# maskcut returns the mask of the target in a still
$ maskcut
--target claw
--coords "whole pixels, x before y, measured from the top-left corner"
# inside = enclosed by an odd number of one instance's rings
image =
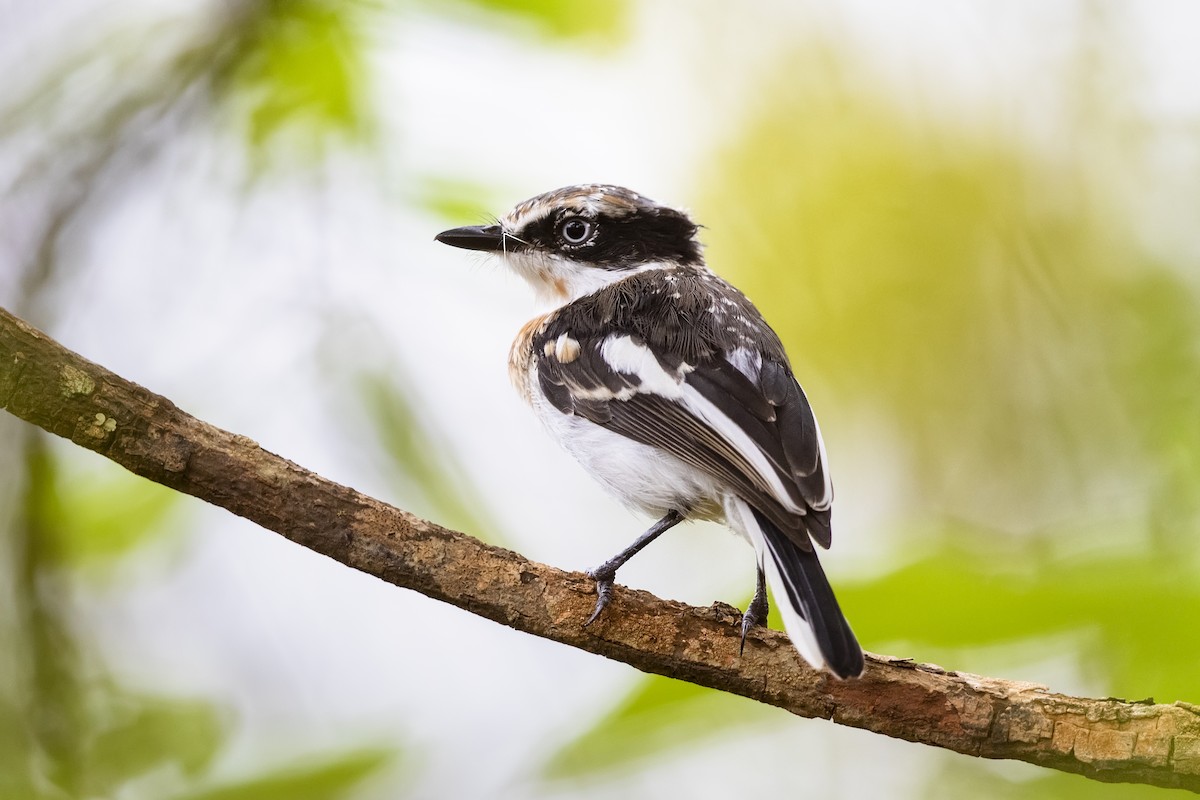
[[[743,654],[747,634],[755,625],[765,625],[769,614],[769,604],[765,584],[765,576],[760,567],[757,575],[755,595],[742,617],[739,656]]]
[[[589,577],[596,581],[597,595],[597,600],[594,610],[583,626],[588,627],[597,619],[612,599],[615,577],[615,570],[608,570],[603,566],[587,573]]]
[[[582,627],[588,627],[597,619],[608,604],[611,599],[613,588],[613,583],[609,582],[597,582],[597,588],[598,598],[594,610]]]
[[[619,554],[586,574],[596,582],[598,598],[594,611],[585,623],[584,627],[591,625],[599,616],[612,598],[614,583],[617,570],[644,547],[664,532],[685,519],[680,511],[671,510],[645,532],[631,545]]]
[[[768,613],[767,602],[764,600],[760,607],[753,601],[742,616],[740,645],[739,648],[739,656],[743,655],[747,633],[754,627],[765,624]]]

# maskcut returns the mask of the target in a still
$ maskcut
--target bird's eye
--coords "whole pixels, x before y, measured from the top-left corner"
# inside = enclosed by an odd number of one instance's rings
[[[567,244],[576,245],[584,243],[592,234],[594,226],[590,221],[580,217],[569,217],[560,223],[559,234]]]

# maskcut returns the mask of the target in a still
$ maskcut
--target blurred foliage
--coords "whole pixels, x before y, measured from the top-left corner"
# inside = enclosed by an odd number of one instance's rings
[[[244,122],[251,153],[264,158],[285,132],[307,144],[312,157],[320,157],[323,143],[333,134],[355,139],[367,133],[368,87],[364,35],[378,4],[365,0],[266,0],[248,5],[233,43],[234,53],[215,80],[218,95],[244,114]]]
[[[4,302],[49,327],[62,298],[56,293],[71,265],[61,254],[68,235],[84,241],[122,188],[185,129],[223,116],[240,129],[251,167],[319,165],[333,147],[363,140],[371,133],[366,35],[383,7],[372,0],[263,0],[213,6],[210,18],[182,35],[173,12],[129,18],[88,32],[20,93],[4,94],[0,144],[30,152],[0,188],[25,210],[20,236],[7,237],[16,293]],[[127,688],[110,674],[79,626],[78,600],[117,572],[130,555],[174,530],[177,495],[112,468],[99,479],[69,480],[36,434],[6,456],[4,480],[21,484],[20,514],[3,526],[0,584],[7,601],[0,608],[0,798],[126,797],[233,798],[329,798],[347,796],[396,757],[379,749],[327,753],[301,764],[270,767],[236,780],[218,776],[213,766],[233,734],[232,711],[218,701],[156,695]],[[345,386],[364,405],[364,413],[403,492],[428,507],[430,517],[480,533],[498,530],[480,514],[457,464],[406,395],[395,371],[357,372]],[[603,3],[585,13],[566,2],[469,3],[555,38],[616,37],[625,4]],[[437,211],[461,210],[479,188],[431,176],[417,202]],[[170,32],[175,49],[144,47]]]
[[[178,506],[179,493],[144,480],[124,471],[115,470],[97,479],[72,485],[68,491],[62,491],[63,480],[55,478],[59,472],[46,449],[38,448],[29,454],[27,468],[30,478],[27,497],[30,518],[37,520],[40,529],[54,532],[42,540],[39,546],[39,568],[86,570],[101,576],[110,572],[115,561],[126,556],[135,548],[161,536],[161,531],[173,528],[168,517]]]
[[[1005,664],[963,664],[965,650],[1007,644],[1010,660],[1023,661],[1070,656],[1076,659],[1087,685],[1101,686],[1104,693],[1138,700],[1151,695],[1163,703],[1196,698],[1195,664],[1200,663],[1200,644],[1182,621],[1200,614],[1200,587],[1192,569],[1143,554],[1113,551],[1065,559],[1054,558],[1036,547],[1022,547],[1003,555],[993,550],[986,559],[957,541],[983,532],[958,529],[929,555],[868,583],[851,583],[839,587],[839,594],[860,635],[884,652],[898,651],[975,672]]]
[[[496,220],[495,209],[502,207],[505,200],[492,188],[457,178],[448,178],[437,176],[427,176],[416,184],[415,202],[422,208],[449,224],[461,224],[465,221],[476,221],[490,223]]]
[[[614,45],[622,40],[626,32],[629,10],[627,0],[600,0],[584,4],[567,0],[433,0],[426,0],[425,5],[443,15],[456,7],[486,12],[492,19],[512,27],[523,26],[550,40],[567,40],[576,45],[584,40],[606,45]]]
[[[458,459],[450,437],[446,436],[428,410],[431,401],[412,394],[409,387],[420,385],[387,347],[380,346],[388,337],[366,321],[350,315],[331,314],[327,320],[316,352],[329,402],[335,409],[330,418],[343,422],[346,439],[357,443],[351,452],[368,461],[371,473],[387,477],[394,495],[386,498],[419,516],[501,546],[504,542],[502,526],[490,513],[485,496]],[[345,353],[358,353],[357,359],[345,359]]]
[[[0,559],[0,586],[12,587],[12,603],[0,617],[2,638],[11,656],[0,661],[0,797],[26,800],[98,797],[268,798],[273,797],[333,798],[345,796],[395,757],[380,751],[353,751],[323,756],[319,764],[249,776],[237,782],[213,779],[213,767],[233,733],[229,710],[210,700],[156,695],[127,688],[110,675],[93,651],[87,638],[75,629],[80,575],[108,571],[137,547],[176,529],[168,520],[180,496],[108,466],[111,476],[98,482],[82,482],[66,477],[47,446],[45,436],[38,432],[24,436],[24,465],[19,512],[3,523],[4,559]]]
[[[720,221],[708,235],[713,263],[732,274],[780,333],[827,420],[867,413],[884,415],[912,461],[909,513],[958,516],[1015,532],[1080,518],[1128,519],[1136,542],[1146,510],[1155,508],[1156,535],[1184,534],[1176,545],[1191,550],[1200,480],[1200,420],[1193,391],[1200,382],[1200,304],[1180,275],[1147,255],[1116,198],[1104,198],[1087,179],[1088,164],[1046,160],[1014,139],[941,120],[920,123],[829,61],[797,59],[779,65],[763,95],[771,98],[714,162],[703,219]]]
[[[364,372],[358,376],[355,393],[365,407],[366,415],[386,461],[386,470],[394,476],[399,486],[404,507],[440,524],[467,532],[493,544],[503,544],[499,523],[490,519],[480,492],[475,488],[454,456],[454,449],[438,435],[436,427],[417,409],[401,388],[403,383],[394,369],[387,372]]]
[[[175,533],[178,495],[112,467],[84,480],[64,472],[38,434],[26,434],[5,456],[2,477],[19,497],[19,512],[0,523],[0,584],[8,601],[0,609],[0,797],[25,800],[96,797],[157,798],[331,798],[345,797],[395,759],[396,753],[370,749],[327,752],[300,765],[262,766],[257,773],[229,779],[214,766],[236,732],[232,710],[216,700],[158,695],[127,687],[109,673],[80,624],[79,603],[105,583],[137,549]],[[324,155],[323,143],[336,133],[345,141],[365,132],[365,81],[360,24],[369,4],[312,2],[252,2],[220,6],[211,22],[179,40],[180,48],[164,52],[138,46],[136,36],[156,36],[172,26],[169,17],[128,18],[128,29],[100,28],[74,51],[67,51],[24,96],[7,95],[0,144],[29,148],[26,131],[38,129],[41,144],[4,186],[28,213],[17,241],[30,247],[10,252],[18,293],[4,302],[45,322],[54,316],[58,286],[71,264],[60,264],[65,234],[86,238],[86,225],[104,217],[94,212],[179,131],[177,127],[224,108],[245,121],[246,145],[254,163],[273,161],[281,141],[302,142],[312,157]],[[83,98],[64,88],[88,83],[109,70],[126,79]]]
[[[627,772],[644,764],[656,761],[671,753],[683,752],[700,741],[729,735],[735,726],[758,724],[783,717],[785,713],[747,699],[661,676],[649,675],[640,678],[633,689],[598,721],[580,731],[572,731],[572,737],[553,751],[544,766],[543,777],[551,781],[579,781],[597,778],[612,772]]]
[[[1015,138],[938,119],[921,124],[842,66],[800,59],[780,65],[768,106],[754,115],[716,164],[706,218],[722,221],[709,235],[714,264],[727,266],[780,332],[825,421],[827,434],[863,415],[885,418],[912,466],[902,479],[907,506],[893,513],[910,521],[900,569],[862,585],[839,584],[839,595],[868,648],[909,647],[907,653],[977,672],[967,653],[1003,645],[1013,658],[1064,657],[1075,661],[1087,686],[1108,695],[1193,699],[1200,644],[1179,622],[1199,616],[1197,524],[1200,519],[1200,303],[1182,272],[1146,252],[1126,204],[1103,193],[1089,161],[1050,160]],[[1068,135],[1086,140],[1087,126]]]
[[[237,783],[228,783],[179,795],[177,800],[331,800],[349,795],[348,788],[360,785],[374,776],[394,758],[394,754],[383,750],[365,750],[332,758],[327,755],[320,756],[312,763],[306,762],[284,767]]]

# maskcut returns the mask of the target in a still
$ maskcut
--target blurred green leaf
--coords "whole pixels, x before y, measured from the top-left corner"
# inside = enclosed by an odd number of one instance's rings
[[[95,692],[97,699],[104,698],[103,709],[92,721],[86,757],[91,766],[88,770],[88,782],[93,796],[112,796],[131,779],[166,764],[176,764],[184,774],[195,779],[209,767],[223,745],[227,734],[224,716],[211,701],[134,695],[114,685]]]
[[[168,529],[169,516],[177,507],[179,493],[119,469],[109,468],[80,480],[66,475],[53,464],[53,451],[47,448],[30,450],[27,466],[29,481],[31,512],[37,520],[39,556],[39,569],[107,566]]]
[[[215,84],[233,100],[244,116],[250,145],[258,155],[264,155],[285,131],[298,136],[301,141],[318,146],[331,135],[359,136],[366,132],[366,90],[367,76],[362,35],[363,16],[376,5],[365,0],[264,0],[246,7],[239,37],[231,43],[238,51]]]
[[[501,207],[504,201],[489,188],[470,181],[432,176],[427,176],[416,183],[417,191],[414,204],[436,215],[447,223],[457,225],[470,224],[495,220],[495,209]]]
[[[746,699],[686,682],[656,675],[640,675],[631,690],[597,721],[561,746],[549,759],[542,770],[547,780],[567,780],[598,778],[617,769],[635,769],[649,761],[665,758],[701,740],[726,733],[737,726],[762,724],[779,717],[777,710]],[[767,626],[775,630],[783,630],[783,621],[772,595]],[[738,608],[746,609],[751,599],[748,595]]]
[[[4,694],[0,702],[0,797],[39,800],[48,796],[49,788],[44,780],[39,781],[35,773],[33,757],[36,747],[27,717],[28,701],[23,696],[18,703],[10,699],[15,676],[10,669],[0,668],[0,679],[3,683]],[[13,642],[15,637],[8,636],[8,631],[4,631],[2,641],[6,644]]]
[[[975,648],[1006,645],[1015,659],[1037,659],[1040,650],[1048,656],[1075,656],[1089,681],[1101,685],[1105,694],[1136,699],[1152,696],[1164,702],[1200,699],[1194,668],[1200,661],[1200,638],[1193,635],[1185,620],[1200,618],[1200,576],[1190,563],[1164,559],[1130,548],[1064,557],[1047,556],[1042,545],[995,547],[985,558],[986,546],[977,542],[985,534],[955,528],[938,548],[895,572],[860,584],[842,582],[837,593],[867,649],[912,653],[923,660],[941,660],[947,667],[986,672],[962,661],[963,654]],[[960,543],[975,540],[974,549],[963,548]]]
[[[451,2],[426,3],[431,8],[443,14],[448,7],[459,6],[481,10],[495,16],[526,24],[540,35],[552,39],[589,39],[604,44],[614,44],[625,36],[629,11],[626,0],[598,0],[588,3],[580,3],[569,0],[455,0]]]
[[[635,769],[652,760],[659,760],[706,738],[727,734],[734,726],[758,724],[782,718],[782,712],[747,699],[661,676],[649,675],[640,678],[632,691],[601,719],[572,738],[551,755],[542,771],[546,780],[573,780],[598,777],[618,769]]]
[[[312,759],[318,763],[295,764],[238,782],[176,796],[176,800],[333,800],[347,796],[394,761],[394,754],[380,750],[360,750],[331,758],[323,755]]]
[[[784,339],[830,438],[865,415],[886,420],[912,466],[908,496],[918,513],[958,515],[1018,531],[1077,516],[1113,513],[1131,503],[1156,510],[1162,530],[1187,531],[1200,519],[1200,419],[1194,387],[1200,385],[1200,301],[1186,281],[1146,253],[1119,206],[1097,191],[1085,163],[1046,159],[1015,138],[942,120],[922,125],[885,92],[832,58],[800,55],[778,64],[764,104],[720,155],[710,176],[701,220],[707,222],[710,263],[736,279]]]
[[[169,786],[189,797],[332,798],[345,796],[391,757],[382,751],[358,751],[300,767],[290,767],[213,789],[212,765],[229,740],[229,711],[211,700],[159,696],[128,689],[115,681],[76,630],[72,588],[80,570],[63,568],[111,562],[147,539],[170,504],[152,498],[173,498],[173,494],[111,466],[98,477],[63,469],[44,435],[29,435],[21,457],[26,466],[22,513],[12,520],[0,562],[0,586],[11,586],[12,615],[0,617],[7,658],[0,659],[0,795],[27,800],[124,796],[145,779],[165,791]]]

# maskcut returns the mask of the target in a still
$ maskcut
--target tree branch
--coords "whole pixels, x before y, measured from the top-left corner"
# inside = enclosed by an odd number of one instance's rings
[[[169,401],[80,357],[0,308],[0,404],[16,416],[107,457],[139,475],[224,508],[355,569],[526,632],[630,664],[636,668],[751,698],[792,712],[980,757],[1016,759],[1105,781],[1137,782],[1200,791],[1200,706],[1071,697],[1047,692],[1044,687],[947,671],[905,659],[868,655],[866,672],[860,680],[838,681],[805,665],[782,632],[758,629],[748,639],[744,657],[738,657],[738,610],[722,604],[700,609],[618,586],[611,610],[590,628],[582,628],[594,604],[594,583],[581,573],[561,571],[424,520],[325,479],[263,449],[248,438],[226,432],[186,414]]]

